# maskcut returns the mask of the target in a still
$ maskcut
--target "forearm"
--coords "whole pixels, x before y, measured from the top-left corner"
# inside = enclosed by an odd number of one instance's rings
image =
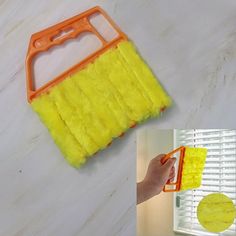
[[[151,184],[143,180],[144,181],[142,181],[138,183],[137,184],[137,204],[139,204],[153,197],[161,192],[161,190],[154,188],[153,187]]]

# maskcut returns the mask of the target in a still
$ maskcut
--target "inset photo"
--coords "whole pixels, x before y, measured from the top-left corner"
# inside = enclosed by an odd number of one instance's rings
[[[179,236],[183,235],[206,236],[235,236],[236,228],[236,130],[222,129],[160,129],[147,127],[137,131],[137,236]]]

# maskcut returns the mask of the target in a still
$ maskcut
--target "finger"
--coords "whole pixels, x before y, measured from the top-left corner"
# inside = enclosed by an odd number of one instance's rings
[[[172,167],[169,173],[170,175],[175,174],[175,169]]]
[[[175,172],[169,174],[169,179],[176,177],[175,176]]]
[[[175,172],[175,168],[173,166],[170,171],[170,173],[171,173]]]
[[[171,182],[175,181],[174,180],[174,177],[168,180]]]
[[[164,156],[167,156],[164,154],[160,154],[153,159],[157,160],[161,160]]]
[[[167,155],[163,154],[159,154],[159,155],[152,159],[152,161],[157,163],[161,164],[162,157],[163,158]]]
[[[175,161],[176,163],[176,158],[171,158],[167,160],[165,164],[163,164],[163,167],[167,169],[166,170],[170,172],[171,168],[174,167]]]
[[[175,176],[175,171],[171,171],[169,174],[169,176]]]

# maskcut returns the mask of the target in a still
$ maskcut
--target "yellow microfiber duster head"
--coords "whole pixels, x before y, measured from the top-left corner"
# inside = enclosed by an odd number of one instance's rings
[[[227,230],[233,223],[236,216],[236,209],[233,202],[230,198],[223,194],[219,193],[213,193],[204,197],[200,202],[197,208],[197,216],[200,223],[205,229],[211,232],[218,233]]]
[[[204,169],[206,158],[207,153],[207,149],[203,148],[198,148],[186,147],[185,149],[185,153],[183,161],[182,177],[181,182],[180,190],[184,190],[197,188],[200,187],[202,179],[202,173]]]
[[[168,181],[163,190],[165,192],[171,192],[180,191],[197,188],[200,187],[202,179],[202,174],[204,169],[207,153],[207,148],[203,148],[187,147],[182,146],[169,153],[162,159],[162,163],[165,163],[168,159],[172,157],[178,153],[179,154],[178,161],[178,169],[176,181],[172,182]]]
[[[70,164],[76,167],[78,167],[86,161],[86,158],[105,148],[111,143],[112,139],[121,135],[128,129],[150,117],[158,116],[162,110],[171,105],[171,99],[165,92],[157,80],[152,72],[136,51],[134,45],[124,37],[118,39],[113,46],[106,45],[99,54],[91,60],[87,61],[83,66],[76,70],[58,83],[47,90],[34,97],[30,103],[48,129],[56,143]]]

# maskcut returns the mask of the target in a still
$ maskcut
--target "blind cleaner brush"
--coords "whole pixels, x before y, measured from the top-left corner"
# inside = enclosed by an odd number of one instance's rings
[[[112,139],[120,136],[128,129],[145,120],[150,117],[156,117],[166,108],[171,105],[171,100],[159,83],[149,68],[137,52],[133,44],[104,11],[99,7],[95,7],[81,14],[32,35],[31,38],[26,59],[26,71],[28,100],[32,107],[38,114],[42,121],[46,126],[54,140],[69,163],[74,167],[78,167],[86,161],[88,157],[105,148],[111,143]],[[78,37],[83,32],[88,32],[94,35],[101,41],[102,45],[99,49],[55,78],[54,78],[36,90],[34,84],[34,74],[32,68],[32,61],[35,56],[40,53],[46,51],[55,46],[62,45],[66,40]],[[101,14],[109,23],[117,33],[117,37],[109,41],[104,38],[90,21],[90,17],[96,14]],[[69,31],[69,33],[59,38],[54,37],[61,32]]]
[[[175,192],[197,188],[201,186],[202,176],[205,164],[207,153],[207,149],[205,148],[187,147],[182,146],[178,148],[169,153],[163,158],[161,162],[164,163],[170,158],[174,157],[178,157],[177,158],[178,169],[176,179],[172,182],[168,181],[163,190],[165,192]]]

